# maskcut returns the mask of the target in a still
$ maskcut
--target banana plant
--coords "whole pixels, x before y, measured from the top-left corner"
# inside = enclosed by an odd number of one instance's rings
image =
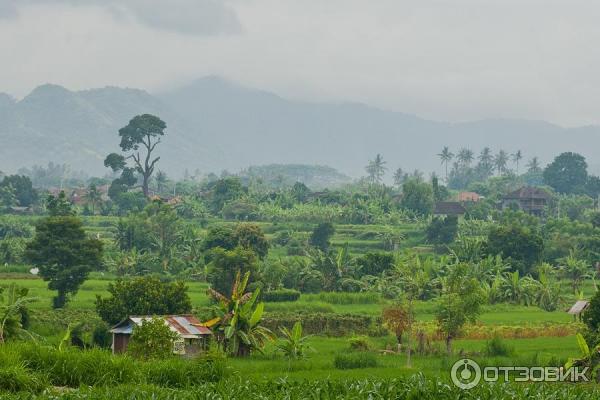
[[[26,313],[28,304],[37,300],[37,298],[27,297],[28,289],[24,288],[20,288],[13,282],[8,288],[6,295],[6,304],[0,304],[0,344],[4,343],[9,333],[17,335],[21,334],[25,334],[33,339],[33,335],[23,327],[21,321],[23,313]],[[0,296],[3,290],[0,287]]]
[[[275,346],[289,359],[302,359],[307,357],[307,353],[313,349],[306,343],[311,336],[303,336],[302,325],[298,320],[293,326],[291,330],[289,330],[285,327],[280,328],[282,335],[280,342]]]
[[[580,350],[581,354],[581,358],[569,358],[564,367],[566,369],[573,367],[588,367],[591,371],[591,376],[595,376],[598,377],[597,372],[599,366],[600,366],[599,362],[600,344],[596,345],[591,351],[588,344],[583,336],[578,332],[576,336],[578,346]]]
[[[224,345],[229,354],[236,356],[247,356],[254,350],[261,352],[266,341],[273,340],[273,333],[265,327],[261,326],[260,322],[264,312],[264,302],[256,303],[260,293],[259,287],[253,292],[245,292],[251,273],[247,272],[242,279],[238,271],[234,281],[230,298],[212,289],[208,289],[208,294],[219,303],[218,317],[210,321],[222,334]]]

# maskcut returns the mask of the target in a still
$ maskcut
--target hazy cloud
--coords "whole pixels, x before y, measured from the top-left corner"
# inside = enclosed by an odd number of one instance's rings
[[[73,6],[92,6],[106,8],[119,17],[130,16],[136,19],[141,23],[154,28],[181,33],[195,35],[207,35],[228,33],[237,33],[241,32],[241,26],[235,12],[222,1],[217,0],[81,0],[3,0],[0,4],[0,17],[9,18],[17,16],[20,8],[25,6],[40,5],[56,5],[65,4]]]
[[[435,119],[455,121],[497,117],[543,119],[569,126],[600,122],[600,23],[600,2],[585,0],[175,0],[0,0],[0,11],[6,19],[0,21],[0,90],[21,97],[41,83],[52,82],[76,89],[108,85],[128,86],[154,90],[213,74],[222,76],[292,98],[322,101],[357,101]]]

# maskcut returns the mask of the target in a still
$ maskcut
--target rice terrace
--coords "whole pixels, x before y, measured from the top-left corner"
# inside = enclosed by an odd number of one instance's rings
[[[600,118],[596,51],[598,4],[521,2],[341,1],[316,2],[207,0],[90,2],[4,0],[0,6],[0,89],[11,94],[0,93],[0,400],[281,399],[600,399],[600,159]]]

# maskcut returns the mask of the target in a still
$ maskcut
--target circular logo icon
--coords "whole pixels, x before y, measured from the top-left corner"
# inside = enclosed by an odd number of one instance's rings
[[[481,370],[478,364],[474,360],[468,359],[461,359],[454,363],[451,370],[451,378],[453,383],[458,387],[466,390],[474,387],[481,381]]]

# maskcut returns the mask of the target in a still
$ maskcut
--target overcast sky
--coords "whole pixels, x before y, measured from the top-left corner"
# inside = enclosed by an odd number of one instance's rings
[[[0,0],[0,90],[21,98],[40,83],[56,83],[74,89],[112,85],[134,87],[155,91],[211,74],[223,76],[246,85],[273,91],[290,98],[321,101],[357,101],[434,119],[455,121],[494,117],[543,119],[569,126],[600,123],[600,2],[585,0],[135,0]]]

